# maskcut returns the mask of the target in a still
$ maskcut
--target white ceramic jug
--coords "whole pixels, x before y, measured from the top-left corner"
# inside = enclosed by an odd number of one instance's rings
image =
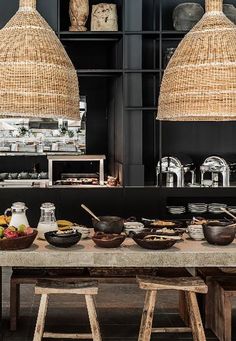
[[[23,202],[17,202],[12,204],[12,207],[7,209],[4,214],[6,216],[8,212],[11,212],[11,219],[9,225],[9,226],[13,226],[17,228],[22,224],[29,228],[29,224],[26,216],[26,212],[27,208]]]

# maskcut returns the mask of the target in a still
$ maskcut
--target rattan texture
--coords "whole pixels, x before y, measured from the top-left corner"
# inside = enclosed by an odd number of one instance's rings
[[[206,11],[203,17],[183,39],[177,48],[166,68],[164,73],[160,91],[157,118],[161,120],[176,121],[225,121],[236,120],[236,27],[222,12],[223,0],[206,0]]]
[[[17,12],[0,32],[0,117],[31,117],[54,118],[65,118],[76,120],[80,119],[79,100],[79,87],[77,73],[72,63],[63,46],[52,29],[42,17],[36,9],[36,0],[20,0],[20,6]]]

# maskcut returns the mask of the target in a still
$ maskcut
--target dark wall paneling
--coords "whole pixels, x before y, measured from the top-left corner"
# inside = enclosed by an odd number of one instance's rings
[[[40,13],[45,19],[55,32],[58,30],[58,0],[50,0],[50,6],[48,6],[49,0],[38,0],[37,3],[37,8]],[[16,12],[18,10],[19,6],[19,0],[12,0],[8,1],[4,0],[0,0],[0,28],[2,28]]]
[[[80,207],[83,202],[89,207],[98,215],[117,215],[126,218],[130,216],[136,216],[138,220],[142,217],[176,218],[189,218],[189,214],[178,216],[172,216],[167,213],[166,205],[176,204],[182,204],[186,205],[189,202],[202,202],[203,198],[207,202],[215,202],[215,200],[228,204],[232,204],[236,205],[235,189],[231,188],[223,189],[181,189],[183,190],[148,187],[136,187],[132,188],[115,188],[111,189],[107,188],[101,189],[14,189],[0,189],[0,212],[4,212],[6,208],[10,207],[13,202],[18,201],[24,201],[29,209],[27,213],[31,226],[37,226],[40,215],[40,205],[44,202],[53,202],[56,206],[56,215],[57,219],[68,219],[73,221],[91,226],[91,220],[89,215]]]

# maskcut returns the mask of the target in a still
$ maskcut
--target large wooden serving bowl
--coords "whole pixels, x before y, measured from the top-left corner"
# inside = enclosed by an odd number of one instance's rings
[[[29,248],[33,243],[38,233],[37,230],[34,230],[32,234],[29,235],[16,238],[8,239],[0,239],[0,250],[4,251],[13,250],[17,250]]]

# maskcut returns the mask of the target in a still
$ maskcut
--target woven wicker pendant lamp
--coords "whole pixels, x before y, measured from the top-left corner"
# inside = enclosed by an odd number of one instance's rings
[[[76,71],[63,46],[53,31],[47,23],[36,10],[36,0],[20,0],[20,6],[18,11],[0,32],[0,117],[31,117],[54,118],[66,118],[78,120],[80,116],[79,107],[79,89]]]
[[[223,121],[236,120],[236,27],[222,12],[223,0],[206,0],[206,12],[202,18],[180,43],[169,63],[164,73],[163,79],[160,92],[157,118],[161,120],[176,121]]]

